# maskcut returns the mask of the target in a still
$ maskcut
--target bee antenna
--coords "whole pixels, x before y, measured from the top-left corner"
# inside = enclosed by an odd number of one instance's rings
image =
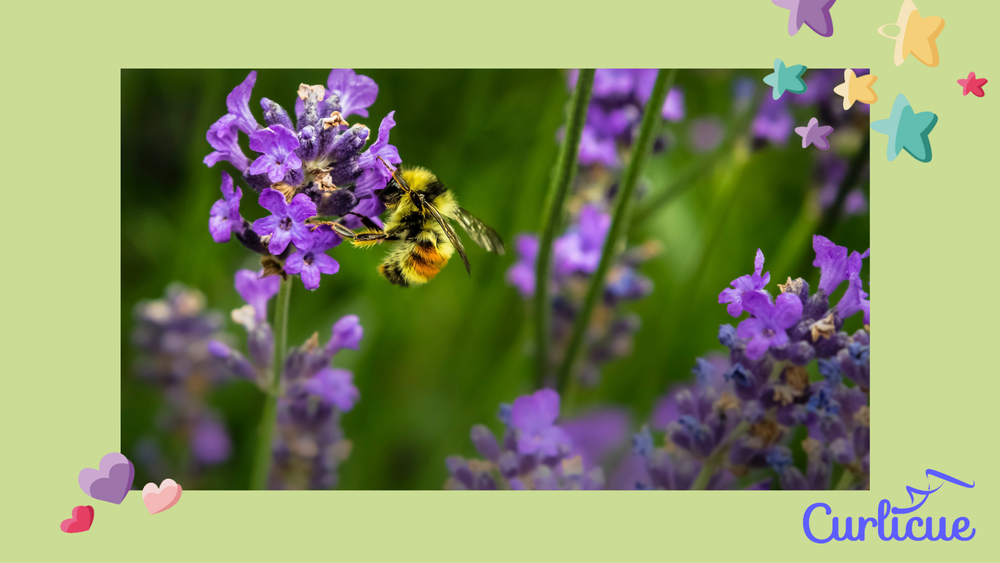
[[[397,170],[392,168],[381,156],[375,157],[389,170],[394,180],[396,180],[397,184],[403,191],[408,192],[410,191],[407,185],[402,179],[397,176]]]

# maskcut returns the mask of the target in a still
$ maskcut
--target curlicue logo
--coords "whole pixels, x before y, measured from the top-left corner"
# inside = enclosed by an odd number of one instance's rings
[[[879,502],[877,510],[877,517],[859,517],[854,521],[849,515],[842,523],[837,515],[832,517],[832,530],[827,537],[817,537],[813,532],[813,527],[826,530],[822,513],[829,517],[833,511],[828,504],[820,502],[810,505],[804,513],[802,523],[804,532],[807,538],[814,543],[823,544],[832,541],[865,541],[867,528],[877,532],[878,538],[883,541],[926,540],[935,541],[970,540],[975,536],[976,530],[967,517],[960,517],[951,522],[950,531],[946,517],[940,517],[935,526],[934,517],[911,516],[902,523],[899,517],[914,513],[922,507],[931,495],[941,489],[946,482],[965,488],[974,488],[976,482],[969,484],[944,473],[929,468],[924,474],[928,479],[927,490],[907,486],[906,490],[909,495],[911,506],[904,508],[892,506],[889,500],[884,499]],[[935,488],[931,488],[930,477],[935,477],[944,481]],[[922,497],[917,503],[916,496]]]

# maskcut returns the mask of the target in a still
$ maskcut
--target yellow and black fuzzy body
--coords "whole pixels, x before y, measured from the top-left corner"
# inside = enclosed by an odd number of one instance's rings
[[[392,214],[385,223],[384,230],[387,241],[398,240],[379,267],[379,273],[391,283],[405,287],[411,285],[421,285],[433,279],[447,263],[455,251],[455,247],[450,241],[444,229],[430,212],[420,209],[421,201],[409,197],[394,180],[379,196]],[[456,214],[458,206],[452,193],[428,170],[421,168],[408,168],[400,171],[399,175],[412,192],[423,196],[423,201],[436,207],[443,217],[450,218]]]
[[[504,254],[503,243],[495,231],[458,206],[455,196],[428,169],[413,167],[397,169],[386,188],[376,193],[390,214],[381,230],[369,221],[368,228],[355,232],[338,225],[334,228],[343,236],[350,238],[353,246],[363,248],[386,242],[393,242],[393,247],[378,268],[380,275],[392,283],[404,287],[425,284],[436,276],[457,250],[471,275],[471,270],[463,248],[448,220],[458,222],[481,247]]]

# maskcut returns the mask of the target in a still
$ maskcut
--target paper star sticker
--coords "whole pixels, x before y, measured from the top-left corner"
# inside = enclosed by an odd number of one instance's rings
[[[845,69],[845,82],[835,87],[834,92],[844,98],[843,106],[844,110],[848,110],[857,101],[867,104],[871,104],[876,102],[878,98],[872,87],[877,78],[875,75],[870,74],[858,77],[852,69]]]
[[[795,132],[802,137],[802,148],[806,148],[811,144],[822,150],[826,150],[831,147],[827,138],[835,129],[830,126],[819,126],[817,118],[812,118],[806,127],[796,127]]]
[[[920,162],[928,162],[932,159],[931,147],[928,135],[933,129],[938,119],[937,115],[931,112],[915,113],[904,95],[899,93],[894,103],[890,118],[873,122],[871,126],[876,131],[889,136],[887,155],[889,161],[894,160],[899,154],[901,150],[905,150]]]
[[[774,100],[779,99],[784,92],[788,91],[798,95],[806,92],[807,86],[805,82],[801,77],[808,68],[802,65],[794,65],[787,68],[781,59],[776,59],[774,65],[774,72],[768,75],[763,79],[764,83],[773,88],[772,95]]]
[[[987,79],[977,79],[975,72],[971,72],[966,79],[960,79],[957,81],[959,85],[963,86],[963,96],[966,96],[971,93],[978,97],[983,97],[985,94],[983,87],[988,81]]]
[[[790,10],[788,26],[789,35],[794,36],[804,24],[822,37],[830,37],[833,33],[833,25],[830,9],[837,0],[772,0],[773,4],[782,8]]]
[[[902,6],[896,23],[884,25],[877,29],[880,34],[896,41],[894,60],[896,66],[900,66],[908,55],[913,54],[916,58],[927,66],[934,67],[938,65],[939,59],[935,40],[942,30],[945,24],[942,18],[934,16],[922,18],[911,0],[905,0]],[[892,24],[900,29],[897,36],[889,36],[883,30]]]

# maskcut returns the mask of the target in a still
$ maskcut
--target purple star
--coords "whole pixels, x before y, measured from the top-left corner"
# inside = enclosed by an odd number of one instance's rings
[[[275,256],[283,252],[290,242],[294,242],[299,247],[306,248],[310,246],[313,233],[309,229],[303,222],[317,214],[316,206],[306,194],[298,194],[293,198],[291,203],[286,203],[285,196],[272,188],[264,189],[259,198],[259,204],[273,214],[257,220],[253,224],[253,231],[260,237],[271,235],[268,245],[268,251]]]
[[[802,302],[796,294],[784,293],[778,296],[773,305],[765,294],[754,292],[744,296],[743,305],[754,317],[743,320],[737,328],[737,337],[747,339],[751,339],[746,348],[746,354],[749,359],[756,360],[762,357],[769,348],[780,348],[786,346],[789,341],[786,330],[796,324],[802,316]]]
[[[249,145],[252,150],[264,153],[251,164],[249,174],[267,174],[269,180],[273,183],[280,182],[289,171],[299,169],[302,165],[300,158],[293,152],[301,146],[298,137],[290,130],[280,125],[274,125],[268,128],[255,131],[251,134]]]
[[[827,138],[834,130],[832,126],[819,126],[817,118],[811,118],[806,127],[796,127],[795,132],[802,137],[802,148],[806,148],[811,144],[822,150],[826,150],[831,147]]]
[[[340,237],[335,234],[329,225],[323,225],[314,231],[308,241],[303,244],[296,242],[297,251],[289,256],[284,266],[286,272],[292,274],[300,274],[305,289],[316,290],[319,286],[321,274],[333,275],[339,271],[339,263],[324,252],[338,245],[341,241]]]
[[[822,37],[830,37],[833,33],[833,24],[830,10],[837,0],[772,0],[773,4],[782,8],[790,10],[788,26],[789,35],[794,36],[804,24]]]
[[[732,317],[739,317],[745,309],[743,301],[748,293],[756,292],[767,295],[763,289],[770,281],[770,272],[761,275],[765,258],[759,248],[755,258],[753,274],[739,277],[731,282],[732,288],[726,288],[719,295],[719,303],[729,303],[727,310]]]
[[[224,199],[217,200],[213,205],[210,211],[209,228],[213,240],[220,243],[229,241],[233,229],[238,229],[242,227],[242,219],[239,212],[239,206],[242,193],[239,187],[234,188],[232,179],[227,172],[222,172],[222,183],[220,188]]]

